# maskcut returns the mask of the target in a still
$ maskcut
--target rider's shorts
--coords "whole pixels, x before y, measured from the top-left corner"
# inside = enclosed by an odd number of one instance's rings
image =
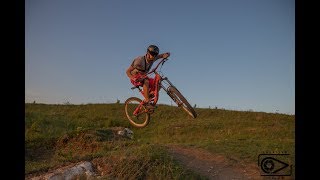
[[[154,78],[147,77],[146,79],[150,80],[149,81],[149,87],[151,91],[153,91],[155,87],[154,83],[154,81],[155,83]],[[131,79],[132,80],[130,80],[133,85],[136,86],[143,86],[143,83],[141,82],[136,82]],[[139,74],[134,77],[137,78],[140,76],[140,75]]]

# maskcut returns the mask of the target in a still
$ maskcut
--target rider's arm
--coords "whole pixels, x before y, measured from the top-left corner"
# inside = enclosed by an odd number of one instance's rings
[[[140,76],[145,74],[145,73],[138,70],[131,65],[130,67],[129,65],[129,67],[126,71],[127,76],[131,79],[135,80],[137,77],[138,74]]]
[[[134,67],[130,65],[128,69],[126,71],[127,76],[131,79],[133,78],[133,74],[132,76],[131,71],[135,70],[134,69]]]

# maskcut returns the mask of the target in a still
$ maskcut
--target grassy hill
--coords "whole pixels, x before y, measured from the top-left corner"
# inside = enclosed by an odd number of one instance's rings
[[[177,179],[187,177],[202,178],[189,170],[184,169],[168,155],[164,146],[172,144],[202,148],[214,153],[219,154],[231,159],[238,159],[245,163],[257,163],[259,154],[268,153],[285,153],[290,154],[288,162],[295,165],[294,157],[295,153],[295,116],[275,113],[253,112],[197,108],[195,109],[198,115],[196,119],[189,118],[184,111],[174,106],[160,105],[151,117],[151,121],[147,127],[140,129],[131,126],[125,116],[123,104],[101,104],[67,105],[25,104],[25,145],[26,149],[25,160],[25,174],[44,172],[50,169],[67,163],[88,160],[102,161],[110,166],[107,176],[120,178],[133,177],[139,178],[146,177],[157,177],[161,179]],[[126,127],[134,131],[134,139],[115,138],[111,128]]]

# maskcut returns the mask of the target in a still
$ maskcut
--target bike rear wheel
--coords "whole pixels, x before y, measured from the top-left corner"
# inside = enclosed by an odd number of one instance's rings
[[[141,128],[147,126],[150,120],[150,115],[148,112],[148,111],[145,106],[141,105],[140,104],[142,100],[136,97],[129,97],[125,102],[125,112],[128,119],[130,123],[131,124],[135,127]],[[137,115],[134,115],[134,113],[136,110]]]
[[[179,107],[183,107],[181,108],[186,111],[192,118],[196,118],[197,116],[197,115],[195,111],[186,99],[175,87],[171,86],[169,88],[168,86],[168,91],[169,95]]]

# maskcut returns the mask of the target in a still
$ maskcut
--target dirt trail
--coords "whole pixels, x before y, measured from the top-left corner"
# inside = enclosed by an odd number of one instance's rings
[[[260,170],[256,164],[252,164],[244,163],[240,160],[232,159],[228,159],[223,156],[219,155],[213,154],[203,149],[192,147],[186,147],[175,145],[166,145],[167,149],[170,155],[182,165],[186,168],[206,177],[211,180],[245,180],[249,179],[258,180],[268,180],[275,179],[275,177],[260,176]],[[85,177],[87,173],[84,171],[77,174],[70,170],[75,170],[80,171],[76,168],[79,163],[74,165],[70,165],[66,167],[61,167],[50,172],[36,176],[32,175],[26,177],[26,179],[36,180],[41,179],[54,179],[62,174],[65,177],[69,176],[73,178],[70,179],[76,179],[82,173]],[[96,158],[91,161],[86,163],[92,163],[94,169],[99,171],[97,172],[89,172],[95,174],[96,179],[97,177],[107,175],[110,167],[109,167],[102,158]],[[293,177],[283,176],[280,179],[284,180],[293,179]]]
[[[211,179],[218,180],[243,179],[264,179],[260,174],[259,169],[256,164],[243,164],[237,160],[228,160],[224,157],[219,155],[215,155],[208,152],[202,149],[187,147],[189,148],[173,145],[168,146],[169,153],[178,161],[187,168],[192,170],[198,173]]]

